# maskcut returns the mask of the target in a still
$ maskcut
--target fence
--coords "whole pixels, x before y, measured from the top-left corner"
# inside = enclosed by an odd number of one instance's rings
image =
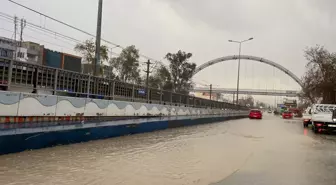
[[[148,88],[144,86],[136,84],[131,84],[110,79],[88,75],[70,71],[18,61],[12,61],[12,67],[10,60],[1,60],[0,65],[0,84],[1,90],[9,90],[14,87],[28,89],[35,93],[39,91],[49,92],[55,95],[81,97],[127,101],[153,103],[169,105],[205,108],[212,108],[244,110],[248,108],[241,106],[228,103],[209,100],[172,92],[153,88]]]

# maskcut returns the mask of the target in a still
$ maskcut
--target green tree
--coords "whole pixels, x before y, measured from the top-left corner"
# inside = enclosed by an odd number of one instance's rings
[[[257,101],[256,103],[256,107],[258,108],[262,107],[263,108],[269,107],[268,106],[266,103]]]
[[[171,90],[172,88],[172,84],[171,75],[169,71],[169,69],[162,65],[149,77],[149,86],[151,87],[160,89],[165,90]]]
[[[105,78],[111,79],[115,79],[118,80],[118,78],[115,73],[113,63],[116,59],[117,58],[110,58],[109,63],[108,61],[108,65],[104,65],[103,70],[104,68],[104,73],[103,73]]]
[[[85,70],[87,73],[92,74],[93,70],[93,66],[95,59],[95,51],[96,47],[95,42],[91,39],[89,40],[87,40],[82,43],[77,44],[74,49],[75,51],[81,53],[84,60],[88,62],[88,64],[83,68],[87,68],[87,70]],[[108,55],[108,47],[104,45],[103,44],[100,48],[100,64],[102,65],[104,61],[108,61],[109,56]],[[103,68],[99,68],[101,69],[99,71],[101,75],[103,72]]]
[[[249,97],[239,99],[238,101],[239,105],[253,107],[254,105],[254,98],[251,96],[247,96]]]
[[[306,71],[302,79],[303,83],[303,87],[301,95],[301,101],[306,103],[308,99],[312,103],[317,103],[319,100],[322,103],[335,104],[336,102],[335,98],[336,82],[336,53],[331,53],[323,47],[317,45],[317,46],[309,48],[305,50],[305,57],[308,61],[306,67]]]
[[[170,65],[169,65],[172,83],[172,90],[179,93],[188,94],[190,89],[192,88],[192,76],[196,68],[196,64],[194,63],[189,63],[188,60],[192,57],[192,53],[187,53],[183,51],[180,50],[176,53],[167,53],[165,57],[170,63]]]
[[[141,81],[139,65],[139,57],[140,57],[138,48],[137,50],[134,45],[130,46],[129,46],[122,50],[121,54],[116,58],[112,58],[110,61],[111,66],[113,66],[114,70],[116,70],[117,75],[119,79],[120,80],[124,82],[135,83],[140,83]]]

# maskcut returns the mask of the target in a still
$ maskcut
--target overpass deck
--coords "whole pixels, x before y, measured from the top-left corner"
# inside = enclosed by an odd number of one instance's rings
[[[300,91],[294,90],[276,90],[262,89],[256,90],[258,89],[239,89],[239,93],[241,94],[254,95],[260,95],[277,96],[281,96],[296,97],[299,95]],[[214,93],[227,93],[232,94],[237,92],[237,89],[233,88],[213,88],[212,91]],[[208,92],[211,90],[208,88],[202,88],[198,87],[193,89],[194,92]]]

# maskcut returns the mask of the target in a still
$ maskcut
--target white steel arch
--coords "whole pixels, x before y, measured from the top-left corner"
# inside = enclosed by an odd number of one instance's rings
[[[303,84],[301,80],[293,73],[281,65],[267,59],[259,57],[248,55],[242,55],[241,54],[240,59],[247,60],[257,61],[263,63],[273,66],[282,71],[292,78],[295,81],[302,87],[303,87]],[[230,55],[232,56],[227,56],[218,58],[207,62],[203,64],[196,68],[195,72],[194,72],[193,76],[202,70],[212,65],[222,62],[232,60],[237,60],[239,57],[238,55]]]

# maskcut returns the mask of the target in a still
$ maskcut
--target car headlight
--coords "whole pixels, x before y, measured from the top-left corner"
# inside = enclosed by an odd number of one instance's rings
[[[336,122],[336,118],[333,118],[333,122]]]

